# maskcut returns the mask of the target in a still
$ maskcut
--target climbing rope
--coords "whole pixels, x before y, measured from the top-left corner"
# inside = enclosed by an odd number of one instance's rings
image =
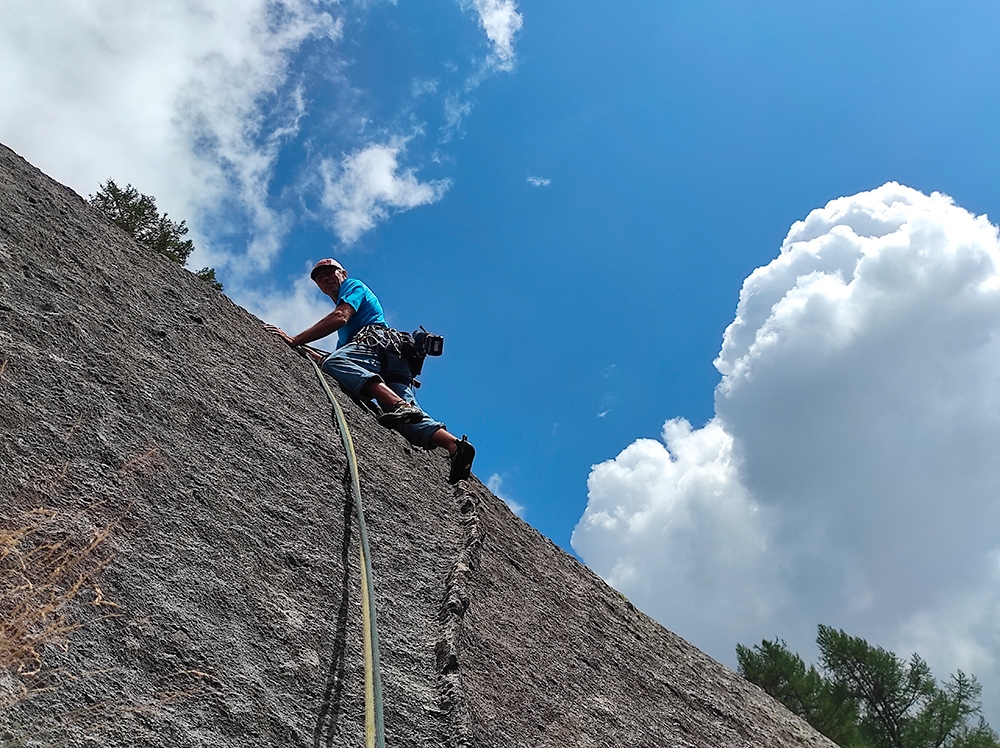
[[[335,422],[341,435],[350,470],[353,497],[359,528],[364,651],[365,662],[366,748],[385,748],[383,713],[383,703],[379,659],[377,624],[374,606],[374,587],[367,533],[362,503],[356,455],[344,413],[315,359],[304,350],[298,349],[299,353],[310,361],[323,388],[333,407]]]

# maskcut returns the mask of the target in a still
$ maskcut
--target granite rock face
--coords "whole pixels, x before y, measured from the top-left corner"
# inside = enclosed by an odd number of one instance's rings
[[[0,711],[0,742],[40,745],[271,747],[362,745],[363,696],[357,532],[345,482],[346,462],[327,402],[311,367],[262,329],[261,322],[190,273],[142,249],[72,192],[0,145],[0,525],[9,529],[44,515],[37,542],[56,536],[82,545],[107,526],[111,535],[94,553],[100,565],[67,604],[68,622],[80,626],[40,649],[44,668],[36,675],[3,673],[0,690],[12,695],[23,682],[36,691]],[[389,747],[673,746],[778,748],[833,745],[766,695],[643,614],[583,566],[516,517],[476,479],[449,487],[443,455],[416,450],[343,397],[357,451],[375,573]]]

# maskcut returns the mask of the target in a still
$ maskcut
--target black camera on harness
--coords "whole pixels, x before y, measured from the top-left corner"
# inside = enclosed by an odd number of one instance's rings
[[[419,330],[412,333],[415,349],[424,356],[440,356],[443,352],[444,337],[428,332],[421,326]]]
[[[420,383],[415,378],[421,373],[424,360],[428,356],[442,356],[444,337],[428,332],[421,326],[419,330],[415,331],[411,334],[407,333],[400,333],[401,344],[399,349],[400,353],[407,362],[411,373],[413,386],[419,387]]]

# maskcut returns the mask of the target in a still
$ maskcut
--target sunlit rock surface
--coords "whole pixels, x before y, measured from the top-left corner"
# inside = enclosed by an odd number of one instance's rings
[[[66,606],[67,622],[80,628],[58,633],[39,649],[43,670],[0,677],[0,742],[78,746],[361,746],[364,726],[357,532],[345,484],[346,462],[327,402],[310,366],[262,329],[261,322],[190,273],[142,249],[77,196],[0,145],[0,519],[7,530],[43,521],[35,542],[56,539],[81,550],[104,527],[111,536],[90,554],[89,575]],[[537,748],[541,746],[829,747],[833,745],[754,687],[635,609],[628,601],[518,518],[477,480],[451,488],[442,455],[415,450],[343,397],[357,450],[376,579],[388,747],[463,746]]]

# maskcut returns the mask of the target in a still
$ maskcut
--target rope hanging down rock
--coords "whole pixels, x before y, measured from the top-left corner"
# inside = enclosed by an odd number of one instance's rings
[[[300,347],[297,351],[311,362],[318,378],[333,408],[334,421],[340,433],[349,465],[354,503],[359,527],[364,649],[365,662],[366,748],[385,748],[383,713],[383,702],[380,671],[376,612],[374,608],[374,587],[370,552],[361,496],[356,455],[344,413],[315,359]]]

